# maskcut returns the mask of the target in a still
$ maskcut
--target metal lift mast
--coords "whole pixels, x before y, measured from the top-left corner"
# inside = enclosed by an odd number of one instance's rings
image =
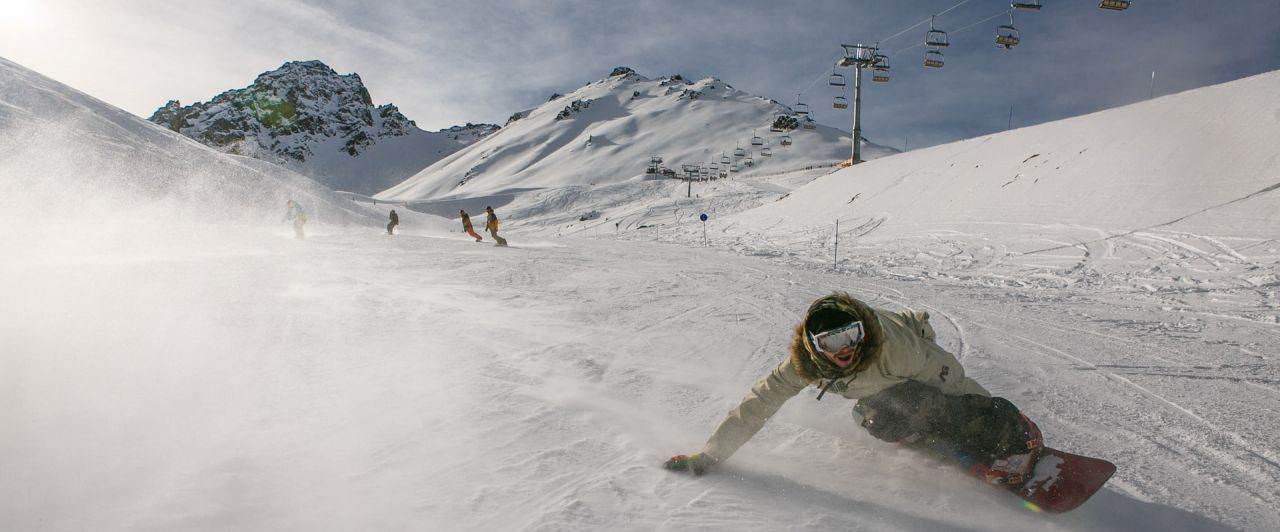
[[[872,66],[875,62],[878,49],[874,46],[859,44],[849,45],[841,45],[844,50],[844,57],[839,60],[837,66],[851,67],[855,68],[854,87],[854,101],[853,120],[852,151],[851,164],[857,164],[862,162],[860,149],[861,129],[860,119],[861,115],[861,106],[862,72],[863,68]]]

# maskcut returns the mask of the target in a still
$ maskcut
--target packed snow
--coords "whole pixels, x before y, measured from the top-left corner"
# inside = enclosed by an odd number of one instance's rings
[[[4,61],[0,65],[0,222],[0,294],[0,528],[18,530],[147,529],[750,529],[1269,530],[1280,520],[1280,374],[1276,359],[1280,247],[1274,183],[1280,183],[1280,145],[1266,142],[1280,127],[1280,72],[1077,118],[884,158],[846,169],[788,167],[707,183],[602,178],[600,182],[478,185],[469,194],[406,196],[415,210],[358,195],[334,195],[293,173],[219,153]],[[878,307],[928,310],[943,345],[987,388],[1014,401],[1039,423],[1050,446],[1115,461],[1120,471],[1088,504],[1064,516],[1037,514],[949,468],[869,437],[850,420],[850,402],[802,392],[725,466],[696,479],[659,468],[668,455],[698,450],[720,419],[786,353],[791,328],[814,296],[848,289]],[[495,204],[511,248],[471,242],[446,215],[466,207],[481,225],[484,204]],[[298,198],[316,214],[303,241],[280,221],[285,196]],[[381,235],[390,207],[403,216],[399,235]],[[503,138],[503,130],[458,154]]]

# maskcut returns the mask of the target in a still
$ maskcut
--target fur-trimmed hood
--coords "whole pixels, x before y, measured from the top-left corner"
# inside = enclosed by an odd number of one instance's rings
[[[795,328],[791,349],[791,357],[794,366],[801,376],[809,382],[821,379],[839,379],[865,370],[879,357],[884,339],[884,333],[878,316],[873,308],[844,292],[837,292],[814,301],[806,312],[805,317]],[[859,357],[858,362],[842,370],[817,353],[806,330],[806,325],[814,313],[825,308],[834,308],[850,314],[863,323],[865,337],[859,349]]]

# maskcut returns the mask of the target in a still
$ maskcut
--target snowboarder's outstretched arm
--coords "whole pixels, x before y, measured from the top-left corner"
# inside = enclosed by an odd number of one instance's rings
[[[667,461],[666,468],[676,470],[691,470],[697,475],[706,467],[727,459],[759,431],[765,423],[789,399],[806,387],[808,383],[793,367],[792,360],[789,356],[767,376],[756,383],[736,408],[729,413],[709,439],[701,452],[691,456],[680,455]]]

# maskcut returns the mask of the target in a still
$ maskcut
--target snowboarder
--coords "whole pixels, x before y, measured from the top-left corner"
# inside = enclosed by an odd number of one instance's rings
[[[889,312],[871,307],[845,293],[837,292],[814,301],[794,333],[790,355],[754,386],[738,406],[721,422],[700,453],[674,456],[663,465],[669,470],[690,471],[697,475],[729,458],[742,445],[747,442],[786,401],[811,384],[819,388],[819,400],[829,391],[857,400],[853,418],[874,437],[955,458],[991,484],[1013,486],[1024,482],[1043,445],[1039,429],[1008,400],[994,396],[966,375],[956,358],[935,343],[935,333],[924,311]]]
[[[305,238],[304,230],[304,226],[308,219],[306,214],[300,204],[289,198],[287,205],[287,210],[283,220],[287,221],[292,220],[295,233],[295,238],[300,239]]]
[[[487,216],[486,225],[486,229],[495,241],[497,246],[504,247],[508,245],[506,239],[498,235],[499,221],[491,206],[487,206],[486,209]]]
[[[395,227],[399,225],[399,219],[398,215],[394,209],[391,209],[389,217],[389,222],[387,226],[387,235],[393,235],[393,231]]]
[[[468,235],[474,238],[476,242],[482,242],[482,237],[475,232],[469,216],[465,211],[460,209],[460,215],[464,230]]]

